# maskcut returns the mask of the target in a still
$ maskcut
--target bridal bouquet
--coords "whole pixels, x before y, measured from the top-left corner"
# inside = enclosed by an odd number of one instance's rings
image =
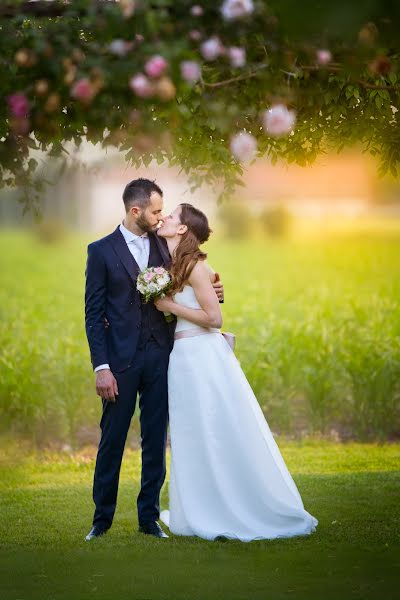
[[[158,298],[163,298],[168,292],[171,287],[172,281],[169,273],[164,267],[158,266],[160,267],[148,267],[139,273],[137,280],[137,289],[142,295],[145,303]],[[170,323],[173,319],[173,314],[164,312],[165,318]]]

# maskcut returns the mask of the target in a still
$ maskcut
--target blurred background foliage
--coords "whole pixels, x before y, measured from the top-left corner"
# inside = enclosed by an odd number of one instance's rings
[[[320,434],[337,439],[396,439],[400,433],[400,321],[399,298],[400,265],[397,259],[400,231],[357,233],[341,232],[304,237],[293,232],[284,236],[252,234],[247,238],[228,237],[221,228],[207,245],[210,262],[222,275],[226,291],[226,301],[223,307],[224,329],[237,334],[237,355],[274,433],[297,437]],[[100,401],[95,392],[84,328],[84,305],[83,296],[86,247],[89,238],[49,224],[30,231],[3,231],[0,241],[0,270],[2,278],[0,297],[0,433],[21,436],[39,444],[53,443],[79,446],[97,441]],[[138,444],[138,423],[136,415],[130,438],[133,445]],[[263,219],[256,227],[264,228]]]

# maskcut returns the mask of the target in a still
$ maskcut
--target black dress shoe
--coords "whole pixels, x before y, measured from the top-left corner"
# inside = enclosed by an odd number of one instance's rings
[[[169,536],[164,532],[159,524],[155,521],[153,522],[149,522],[141,524],[139,524],[139,532],[150,535],[152,535],[158,538],[168,538]]]
[[[89,541],[93,539],[101,536],[105,534],[108,530],[108,528],[101,527],[97,526],[93,526],[89,533],[85,536],[85,541]]]

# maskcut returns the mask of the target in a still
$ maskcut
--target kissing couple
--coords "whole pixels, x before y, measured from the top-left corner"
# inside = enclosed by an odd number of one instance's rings
[[[175,535],[194,536],[209,540],[224,538],[244,541],[306,535],[314,531],[319,521],[305,510],[298,490],[287,468],[259,405],[231,347],[221,332],[222,318],[220,305],[223,301],[224,289],[217,274],[209,267],[200,246],[209,239],[211,231],[206,215],[188,203],[179,204],[169,216],[163,216],[163,192],[153,181],[137,178],[127,185],[123,193],[126,216],[113,233],[89,245],[86,270],[85,315],[86,330],[96,382],[96,392],[102,398],[101,435],[94,474],[93,493],[95,508],[92,528],[85,539],[89,541],[104,534],[111,527],[116,507],[120,468],[129,426],[139,397],[142,460],[141,487],[137,500],[139,532],[159,538],[169,538],[159,520]],[[136,287],[138,274],[149,266],[168,269],[173,284],[167,296],[145,303]],[[171,453],[169,492],[169,509],[160,511],[160,492],[166,476],[166,446],[168,421],[170,425]],[[166,320],[164,313],[171,313],[174,318]]]

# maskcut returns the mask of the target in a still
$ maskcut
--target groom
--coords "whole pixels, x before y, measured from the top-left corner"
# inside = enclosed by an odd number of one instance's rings
[[[93,368],[96,374],[96,392],[102,398],[101,437],[97,455],[93,487],[95,510],[92,528],[85,539],[89,541],[104,534],[111,526],[115,512],[121,463],[128,431],[135,408],[137,393],[139,398],[142,457],[141,488],[137,500],[139,531],[160,538],[168,537],[158,523],[160,491],[166,476],[166,445],[168,417],[167,373],[170,353],[173,345],[176,320],[168,324],[162,312],[156,309],[153,303],[143,304],[136,288],[136,279],[139,272],[148,266],[169,266],[170,258],[165,240],[156,235],[157,224],[163,220],[163,191],[153,182],[146,179],[135,179],[126,186],[123,194],[126,216],[113,233],[89,245],[86,270],[85,321]],[[219,298],[223,302],[223,285],[219,281],[213,285]]]

